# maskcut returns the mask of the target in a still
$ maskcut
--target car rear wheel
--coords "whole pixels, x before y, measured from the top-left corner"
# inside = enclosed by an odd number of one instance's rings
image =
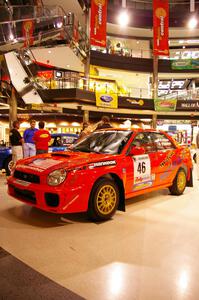
[[[169,187],[169,189],[172,195],[179,195],[183,194],[184,191],[186,186],[187,181],[186,177],[186,173],[185,173],[184,169],[179,169],[177,173],[175,178],[171,187]]]
[[[7,158],[4,163],[4,167],[6,171],[6,175],[9,176],[11,172],[12,168],[14,164],[12,160],[12,156],[11,156]]]
[[[90,218],[95,221],[104,221],[110,219],[114,214],[117,209],[119,201],[119,192],[117,184],[112,180],[104,178],[102,178],[96,182],[93,188],[90,196],[88,212]]]

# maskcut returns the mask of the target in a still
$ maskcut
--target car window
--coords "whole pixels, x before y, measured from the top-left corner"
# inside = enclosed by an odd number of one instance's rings
[[[53,147],[67,146],[74,143],[77,138],[76,136],[65,136],[57,135],[59,136],[55,135],[57,136],[51,137],[50,146]]]
[[[174,149],[176,148],[174,144],[162,133],[151,133],[153,137],[154,142],[157,150],[165,150]]]
[[[145,153],[155,152],[156,150],[153,139],[151,137],[150,133],[144,132],[140,133],[138,133],[135,137],[131,145],[132,148],[132,146],[135,147],[135,146],[137,147],[141,147],[145,149]]]

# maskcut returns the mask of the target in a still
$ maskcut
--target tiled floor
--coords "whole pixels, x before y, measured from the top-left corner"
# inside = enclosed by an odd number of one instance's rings
[[[63,217],[34,209],[9,197],[6,192],[6,179],[4,175],[0,175],[0,246],[33,268],[56,282],[87,299],[93,300],[106,300],[110,299],[117,300],[147,299],[151,300],[160,299],[195,299],[199,299],[199,287],[198,283],[199,271],[199,182],[195,181],[194,188],[187,188],[183,196],[172,196],[165,190],[137,197],[127,202],[126,213],[117,212],[113,219],[104,223],[96,224],[88,221],[85,214],[68,215]]]

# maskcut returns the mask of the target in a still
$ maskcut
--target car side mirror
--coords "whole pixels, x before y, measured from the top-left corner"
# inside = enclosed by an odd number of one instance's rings
[[[129,153],[130,156],[139,155],[145,154],[145,149],[143,147],[139,147],[135,146],[137,147],[132,147]]]

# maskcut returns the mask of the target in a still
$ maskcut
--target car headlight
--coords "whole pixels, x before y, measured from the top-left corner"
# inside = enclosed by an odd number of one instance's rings
[[[62,183],[63,183],[66,178],[67,172],[66,173],[65,169],[57,169],[59,170],[52,171],[52,172],[48,174],[47,181],[48,185],[52,186],[56,186],[61,184]]]

